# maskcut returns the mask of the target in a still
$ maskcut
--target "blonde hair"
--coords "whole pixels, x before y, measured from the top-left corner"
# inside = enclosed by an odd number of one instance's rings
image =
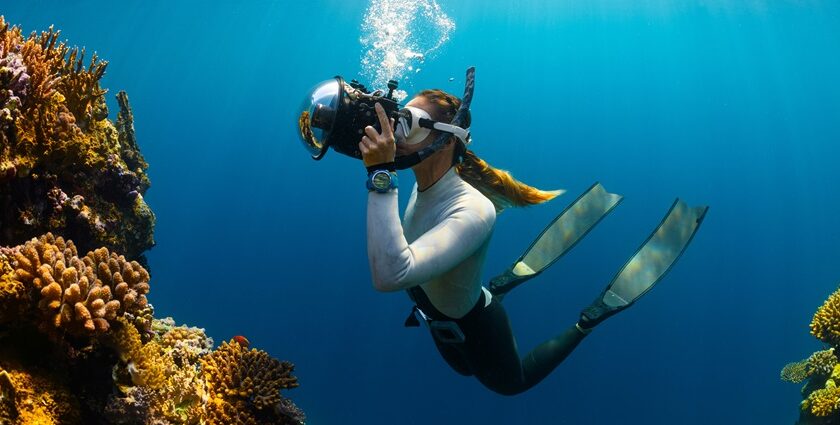
[[[560,190],[548,191],[541,190],[526,184],[516,179],[507,171],[493,167],[476,155],[472,150],[466,149],[463,143],[453,136],[452,142],[457,143],[453,160],[457,162],[456,170],[462,179],[474,187],[491,200],[499,212],[509,207],[521,207],[543,203],[549,201],[564,192]],[[436,106],[438,114],[434,118],[438,121],[451,122],[461,103],[458,98],[438,89],[420,91],[418,95]],[[471,118],[468,113],[461,125],[467,128],[470,124]]]

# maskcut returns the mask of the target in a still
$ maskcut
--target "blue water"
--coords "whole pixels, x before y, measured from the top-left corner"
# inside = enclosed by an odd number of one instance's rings
[[[320,164],[308,159],[293,130],[296,108],[311,85],[340,73],[351,78],[360,72],[359,28],[366,3],[334,0],[300,2],[42,1],[4,1],[0,12],[27,32],[55,24],[65,37],[111,61],[104,82],[115,115],[114,93],[126,89],[134,108],[137,134],[153,185],[145,197],[157,215],[156,246],[147,254],[153,275],[151,298],[159,315],[205,328],[219,342],[240,333],[276,357],[295,362],[302,387],[287,393],[308,415],[310,424],[791,424],[798,415],[799,386],[779,381],[779,368],[821,347],[807,332],[811,314],[840,281],[840,166],[840,54],[840,3],[829,1],[537,1],[439,0],[457,27],[451,39],[415,78],[413,90],[434,86],[460,93],[466,66],[477,66],[477,87],[473,110],[474,149],[481,157],[537,187],[569,189],[568,195],[543,206],[505,212],[498,220],[485,271],[488,278],[508,266],[551,218],[595,180],[625,197],[625,202],[560,263],[507,298],[506,303],[522,352],[575,322],[579,310],[596,296],[659,221],[675,197],[712,206],[704,225],[677,267],[636,306],[600,327],[543,383],[521,396],[501,397],[447,369],[425,331],[401,327],[410,304],[405,294],[381,294],[372,289],[365,251],[365,173],[360,163],[331,152]],[[414,176],[401,174],[403,205]]]

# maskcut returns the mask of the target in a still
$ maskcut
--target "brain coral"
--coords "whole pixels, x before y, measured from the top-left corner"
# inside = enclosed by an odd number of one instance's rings
[[[201,359],[202,369],[210,397],[207,415],[210,424],[252,424],[263,423],[298,424],[303,423],[303,418],[288,414],[299,410],[288,408],[288,401],[282,404],[281,389],[290,389],[298,386],[297,378],[292,376],[293,367],[292,363],[279,361],[269,356],[266,352],[254,349],[249,349],[232,340],[228,342],[223,342],[217,350]]]
[[[840,290],[837,290],[828,297],[822,306],[818,308],[810,324],[811,332],[817,338],[833,346],[840,345]]]
[[[134,135],[133,118],[125,93],[118,95],[119,113],[116,125],[109,121],[104,89],[98,84],[108,65],[93,55],[86,62],[85,51],[58,41],[59,32],[52,29],[25,37],[19,27],[10,27],[0,15],[0,195],[0,245],[13,246],[39,234],[54,231],[73,239],[83,252],[102,246],[122,253],[131,259],[141,259],[142,253],[153,245],[154,216],[142,197],[148,188],[147,165],[139,151]]]
[[[13,252],[16,278],[39,293],[40,298],[38,306],[46,320],[46,325],[79,335],[86,335],[96,332],[108,332],[112,321],[127,314],[132,318],[148,307],[146,296],[149,290],[149,274],[136,262],[129,262],[104,248],[96,249],[80,259],[74,243],[48,233],[42,237],[28,241]]]

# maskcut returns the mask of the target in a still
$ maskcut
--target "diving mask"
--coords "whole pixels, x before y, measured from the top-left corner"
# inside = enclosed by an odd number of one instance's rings
[[[432,120],[428,112],[420,108],[407,106],[399,112],[399,117],[396,125],[395,134],[398,143],[404,143],[408,145],[414,145],[420,143],[430,134],[431,130],[436,130],[453,135],[466,145],[470,143],[470,135],[468,130],[454,125]]]

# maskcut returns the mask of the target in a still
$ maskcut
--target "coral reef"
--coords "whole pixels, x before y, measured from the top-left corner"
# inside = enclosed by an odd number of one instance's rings
[[[141,254],[152,246],[154,215],[142,198],[149,185],[145,163],[135,139],[132,114],[125,92],[116,95],[120,110],[115,126],[109,119],[100,80],[107,66],[93,54],[85,67],[85,51],[58,41],[59,32],[52,30],[24,37],[18,27],[10,27],[0,15],[0,425],[91,424],[160,425],[225,424],[304,424],[304,414],[280,392],[298,386],[291,363],[271,358],[266,352],[245,347],[247,339],[240,336],[214,350],[212,341],[200,327],[176,326],[172,318],[157,319],[149,299],[150,279]]]
[[[19,27],[11,27],[0,15],[0,245],[12,246],[49,231],[59,233],[74,240],[83,252],[102,246],[124,254],[127,258],[143,262],[142,253],[153,245],[154,216],[142,197],[148,188],[147,165],[139,151],[134,133],[133,118],[125,92],[116,95],[120,109],[116,126],[109,120],[104,91],[99,84],[107,65],[94,54],[86,63],[85,51],[58,41],[60,33],[52,29],[25,37]]]
[[[803,400],[800,405],[800,418],[797,423],[801,425],[823,425],[840,423],[840,389],[837,385],[840,381],[840,366],[836,352],[837,348],[840,343],[840,289],[831,294],[823,304],[818,308],[813,317],[810,327],[812,335],[831,346],[826,349],[814,352],[808,359],[786,365],[782,370],[781,375],[782,380],[795,383],[805,383],[802,389]]]

